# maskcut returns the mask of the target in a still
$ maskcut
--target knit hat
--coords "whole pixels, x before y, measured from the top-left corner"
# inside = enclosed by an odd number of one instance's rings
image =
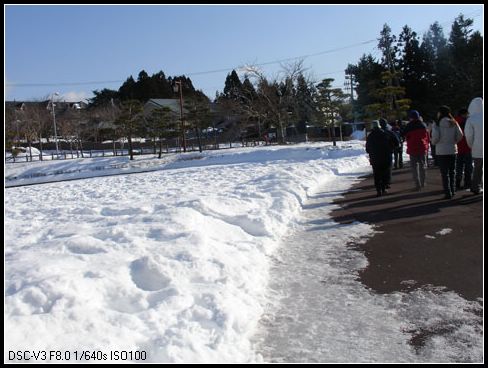
[[[408,115],[409,119],[413,119],[418,120],[420,116],[419,112],[416,110],[411,110]]]
[[[382,129],[385,129],[387,125],[387,123],[386,119],[382,118],[379,119],[379,124]]]

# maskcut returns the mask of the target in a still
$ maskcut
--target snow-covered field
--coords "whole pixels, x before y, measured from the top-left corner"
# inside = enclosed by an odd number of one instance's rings
[[[271,260],[285,235],[295,229],[304,203],[318,190],[331,189],[344,177],[341,191],[352,183],[352,179],[370,170],[362,141],[350,141],[336,147],[323,143],[276,147],[262,147],[166,156],[162,159],[142,158],[130,163],[126,157],[6,165],[5,171],[6,185],[13,185],[83,177],[92,178],[5,189],[5,327],[4,360],[8,362],[12,352],[29,352],[30,361],[69,358],[73,361],[127,360],[153,362],[254,362],[262,359],[253,346],[252,339],[269,300],[268,289]],[[344,247],[354,234],[341,234]],[[133,175],[99,176],[108,174],[140,172]]]

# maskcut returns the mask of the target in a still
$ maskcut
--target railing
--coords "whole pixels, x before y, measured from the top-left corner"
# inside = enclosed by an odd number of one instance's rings
[[[125,156],[129,156],[129,152],[128,148],[118,149],[113,149],[82,150],[62,150],[59,154],[51,152],[48,154],[44,153],[40,154],[28,154],[24,153],[14,156],[5,156],[5,163],[18,163],[47,161],[58,160],[64,160],[84,158],[104,157]],[[250,141],[231,141],[223,143],[219,142],[215,143],[213,139],[204,139],[201,141],[203,150],[212,150],[233,148],[239,146],[248,146]],[[159,144],[156,144],[156,148],[152,147],[135,147],[132,151],[134,156],[159,154]],[[183,149],[179,146],[171,146],[164,144],[161,151],[162,154],[175,153],[182,153]],[[187,139],[187,143],[186,152],[194,152],[199,150],[198,139]],[[252,141],[254,145],[264,145],[265,141]]]
[[[71,149],[62,150],[59,154],[53,152],[33,155],[25,154],[14,156],[5,156],[5,163],[21,163],[37,161],[64,160],[84,158],[104,157],[125,156],[129,156],[129,152],[128,148],[112,148],[108,149],[73,150]],[[203,150],[211,150],[226,149],[238,147],[251,147],[277,144],[276,140],[267,141],[260,139],[247,137],[245,138],[223,141],[212,138],[203,138],[201,142]],[[286,144],[293,144],[310,141],[314,142],[321,141],[333,141],[329,138],[313,136],[308,136],[304,134],[298,134],[300,135],[286,136]],[[145,147],[138,143],[134,143],[133,155],[142,155],[159,154],[159,141],[156,146],[145,143]],[[162,152],[163,154],[184,152],[175,140],[171,146],[167,143],[162,145]],[[199,147],[197,138],[187,139],[187,152],[199,151]],[[342,140],[349,140],[348,137]],[[336,138],[337,142],[340,139]]]

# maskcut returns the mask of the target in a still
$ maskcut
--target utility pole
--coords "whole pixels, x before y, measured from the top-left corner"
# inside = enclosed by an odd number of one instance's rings
[[[395,81],[396,87],[400,87],[395,68],[391,55],[390,43],[387,43],[386,48],[386,53],[387,59],[388,69],[390,73],[390,77],[388,79],[388,84],[391,88],[393,85],[393,78]],[[398,114],[398,106],[396,100],[397,100],[396,95],[396,93],[392,93],[392,107]]]
[[[54,128],[54,132],[55,144],[57,157],[59,160],[59,154],[58,141],[56,125],[55,112],[54,96],[56,95],[59,96],[59,93],[57,92],[53,92],[51,96],[51,103],[53,119]]]
[[[350,88],[350,101],[352,114],[353,118],[353,122],[355,122],[354,102],[354,94],[353,90],[354,86],[354,76],[352,73],[348,73],[348,70],[346,70],[346,74],[345,78],[346,80],[344,84],[346,88]]]

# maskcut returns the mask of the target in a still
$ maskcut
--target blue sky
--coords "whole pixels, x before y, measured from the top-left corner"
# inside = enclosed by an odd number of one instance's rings
[[[161,70],[168,76],[185,74],[191,78],[195,87],[204,91],[212,99],[218,89],[222,91],[227,73],[243,64],[257,64],[333,50],[353,45],[349,48],[305,58],[304,64],[315,79],[335,78],[334,86],[343,86],[344,70],[349,63],[356,63],[365,52],[380,56],[375,43],[358,44],[377,39],[385,22],[397,36],[405,24],[421,35],[437,20],[443,27],[447,38],[453,21],[460,12],[474,20],[474,29],[483,33],[483,5],[473,5],[400,5],[270,6],[77,6],[25,6],[5,5],[5,88],[7,100],[41,99],[54,92],[58,92],[68,100],[91,96],[91,90],[106,88],[117,89],[130,74],[135,78],[143,68],[150,75]],[[262,71],[270,77],[276,76],[281,67],[277,64],[262,66]],[[195,73],[227,69],[216,73],[197,74]],[[103,83],[83,84],[94,81]]]

